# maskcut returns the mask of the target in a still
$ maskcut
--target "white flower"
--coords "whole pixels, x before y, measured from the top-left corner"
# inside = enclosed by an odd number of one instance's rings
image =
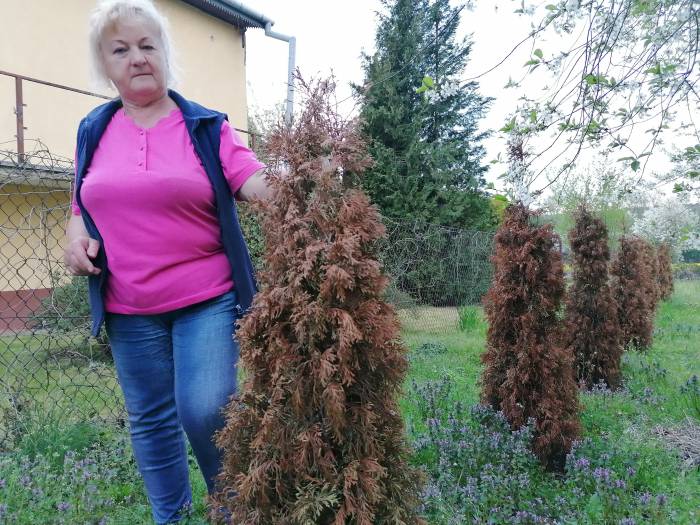
[[[516,202],[519,201],[526,207],[529,207],[534,201],[529,189],[522,180],[517,180],[512,183],[514,197]]]
[[[676,199],[669,199],[659,203],[655,206],[644,211],[642,217],[636,221],[632,229],[633,233],[658,244],[664,243],[669,245],[676,256],[685,249],[691,249],[695,246],[700,246],[700,218],[690,207]]]
[[[579,8],[579,0],[568,0],[565,9],[569,12],[574,12],[578,10]]]
[[[447,81],[425,91],[425,98],[430,103],[435,103],[455,95],[459,92],[460,86],[458,82],[452,81]]]
[[[514,201],[519,201],[526,206],[530,206],[535,200],[530,191],[531,175],[525,162],[524,158],[520,158],[509,153],[509,157],[508,170],[504,178],[506,183],[509,188],[511,196]],[[512,132],[508,139],[508,148],[509,152],[516,150],[524,150],[523,136],[517,132]],[[520,156],[526,156],[528,152],[522,151]]]

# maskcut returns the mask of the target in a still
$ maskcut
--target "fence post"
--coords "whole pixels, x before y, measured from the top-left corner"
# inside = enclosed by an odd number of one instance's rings
[[[25,129],[23,119],[23,109],[25,105],[23,102],[23,92],[22,79],[17,76],[15,77],[16,107],[15,111],[16,117],[16,126],[17,134],[16,132],[18,160],[19,164],[23,164],[25,160],[24,141],[24,131]]]

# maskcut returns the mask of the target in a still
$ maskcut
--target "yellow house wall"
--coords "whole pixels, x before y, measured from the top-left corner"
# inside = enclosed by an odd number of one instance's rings
[[[0,291],[13,291],[26,289],[47,288],[52,286],[50,271],[59,269],[58,263],[62,258],[65,221],[67,216],[70,192],[64,189],[39,188],[35,186],[17,185],[5,185],[0,190]]]
[[[0,5],[0,19],[2,23],[0,34],[0,70],[19,74],[92,92],[89,78],[87,33],[89,13],[96,4],[95,0],[1,0]],[[182,80],[176,89],[186,96],[206,106],[226,112],[235,127],[246,129],[247,115],[246,105],[244,52],[242,35],[236,28],[198,10],[179,0],[155,0],[157,5],[169,20]],[[55,155],[73,157],[76,130],[80,119],[93,107],[102,103],[100,99],[24,81],[24,96],[25,138],[38,139]],[[14,137],[16,133],[14,79],[0,75],[0,149],[15,149]],[[29,141],[25,149],[30,150],[37,146]],[[102,93],[114,97],[114,92]]]

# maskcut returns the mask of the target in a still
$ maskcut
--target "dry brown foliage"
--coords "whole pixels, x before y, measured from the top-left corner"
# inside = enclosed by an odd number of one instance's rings
[[[567,293],[564,338],[565,345],[575,358],[577,380],[589,388],[603,381],[611,389],[619,388],[621,380],[621,358],[623,351],[621,333],[616,305],[609,284],[608,265],[610,258],[607,227],[601,219],[594,216],[586,207],[580,207],[575,214],[575,224],[568,235],[573,257],[573,282]]]
[[[618,252],[611,266],[613,296],[616,301],[618,309],[618,316],[622,333],[623,348],[631,347],[641,351],[648,349],[652,342],[654,311],[656,300],[656,288],[653,282],[652,269],[647,258],[648,251],[646,242],[635,236],[627,235],[620,238]]]
[[[662,244],[657,247],[658,284],[660,300],[667,300],[673,293],[674,289],[674,285],[672,263],[671,250],[669,244]]]
[[[653,428],[652,433],[660,437],[662,441],[670,451],[679,455],[684,469],[691,470],[700,468],[700,424],[689,416],[680,423],[670,427],[657,426]]]
[[[278,129],[268,142],[271,153],[288,167],[288,175],[271,175],[274,198],[259,205],[266,248],[262,287],[238,331],[242,362],[247,374],[239,396],[227,406],[225,428],[218,434],[217,443],[224,451],[224,467],[219,479],[222,490],[215,501],[231,510],[234,524],[333,524],[337,525],[412,524],[423,523],[416,513],[422,474],[407,464],[409,455],[397,400],[407,369],[406,350],[399,341],[399,324],[394,310],[381,298],[387,282],[376,256],[375,242],[385,234],[377,211],[361,191],[346,187],[349,175],[358,176],[370,163],[354,123],[343,122],[331,108],[332,82],[324,81],[308,85],[300,81],[307,98],[305,108],[291,129]]]
[[[563,270],[558,238],[550,225],[533,225],[534,213],[518,203],[507,208],[502,224],[495,237],[495,250],[492,259],[494,270],[493,282],[484,300],[486,314],[489,322],[486,353],[481,357],[486,366],[482,378],[482,401],[503,412],[513,428],[522,427],[533,417],[535,426],[533,450],[549,469],[561,469],[573,441],[580,435],[579,410],[572,355],[560,346],[560,325],[557,316],[564,292]]]
[[[653,312],[655,312],[660,300],[661,293],[659,285],[659,280],[658,259],[656,250],[653,244],[644,239],[641,239],[642,247],[642,263],[647,267],[650,278],[648,282],[645,283],[645,291]]]

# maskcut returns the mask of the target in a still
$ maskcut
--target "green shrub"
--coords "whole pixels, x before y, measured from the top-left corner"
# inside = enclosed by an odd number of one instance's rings
[[[681,255],[682,255],[682,260],[687,263],[700,263],[700,249],[689,249],[683,251]]]
[[[264,241],[259,222],[256,212],[249,203],[242,202],[236,204],[237,208],[239,221],[255,270],[259,272],[262,268],[262,259],[264,252]]]
[[[677,263],[672,265],[673,272],[675,279],[700,279],[700,262],[686,262],[684,263]]]
[[[459,317],[458,326],[461,331],[474,331],[484,326],[481,311],[478,306],[470,305],[459,307],[458,313]]]
[[[41,307],[35,316],[35,327],[55,331],[66,332],[76,330],[82,330],[89,331],[90,323],[90,311],[88,299],[88,291],[87,278],[74,276],[67,283],[61,274],[54,272],[50,278],[54,286],[49,296],[42,300]]]
[[[74,276],[67,282],[59,272],[53,272],[51,279],[54,285],[49,296],[42,300],[40,308],[34,316],[33,325],[35,329],[46,330],[51,333],[60,335],[60,344],[57,344],[53,357],[64,353],[72,357],[81,356],[87,357],[91,360],[97,359],[111,361],[111,355],[106,335],[104,331],[96,338],[90,336],[91,325],[90,310],[88,298],[88,278]]]
[[[410,352],[409,359],[420,358],[433,357],[446,354],[448,350],[447,346],[440,342],[425,342],[417,348]]]

